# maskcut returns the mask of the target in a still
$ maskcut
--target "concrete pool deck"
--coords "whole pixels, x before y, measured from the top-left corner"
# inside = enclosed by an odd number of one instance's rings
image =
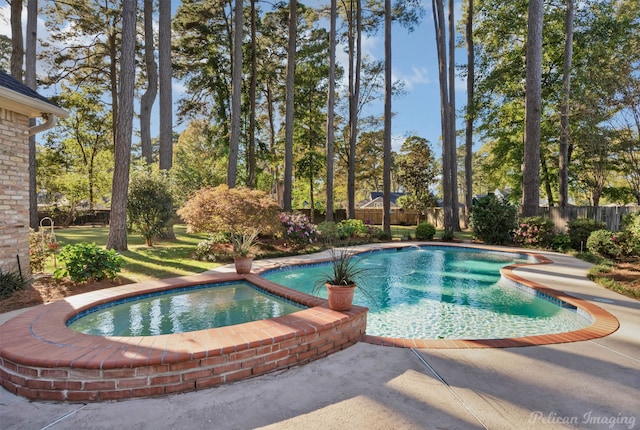
[[[191,428],[246,429],[255,428],[314,429],[351,428],[358,429],[485,428],[498,429],[521,428],[640,428],[640,303],[600,287],[584,277],[590,265],[574,258],[559,254],[542,252],[553,264],[517,268],[515,273],[525,279],[548,286],[591,302],[612,313],[620,321],[620,329],[608,336],[588,341],[542,346],[493,349],[401,349],[361,343],[322,359],[284,371],[201,391],[163,397],[107,403],[77,404],[31,402],[0,389],[0,427],[4,429],[75,428]],[[0,324],[13,315],[0,315]]]

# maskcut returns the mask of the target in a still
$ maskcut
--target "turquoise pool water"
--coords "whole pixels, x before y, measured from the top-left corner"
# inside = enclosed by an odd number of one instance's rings
[[[356,257],[358,264],[367,269],[360,282],[367,291],[367,296],[357,289],[353,303],[368,307],[367,334],[386,337],[428,339],[448,338],[453,339],[479,339],[515,337],[571,331],[587,326],[591,323],[573,310],[564,308],[550,301],[508,285],[500,280],[500,268],[513,263],[532,262],[526,255],[487,251],[470,248],[420,246],[364,253]],[[326,298],[326,289],[313,289],[321,275],[331,270],[328,263],[276,269],[262,274],[265,278],[287,287]]]
[[[105,336],[148,336],[187,332],[231,325],[252,321],[272,318],[299,311],[304,307],[267,293],[246,282],[235,282],[214,284],[184,288],[130,298],[123,301],[117,301],[96,307],[83,312],[66,323],[69,328],[87,334]]]

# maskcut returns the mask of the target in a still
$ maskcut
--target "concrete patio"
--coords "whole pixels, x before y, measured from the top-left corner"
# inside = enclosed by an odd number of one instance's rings
[[[107,403],[69,404],[30,402],[0,389],[0,428],[5,429],[99,429],[124,428],[135,429],[158,428],[183,429],[202,428],[225,429],[442,429],[488,428],[493,429],[554,428],[625,429],[640,428],[640,303],[600,287],[585,278],[589,264],[561,254],[541,253],[555,263],[516,269],[518,275],[589,301],[611,312],[620,322],[620,329],[607,337],[581,342],[531,347],[495,349],[413,349],[393,348],[361,343],[325,358],[300,367],[202,391],[156,398]],[[0,315],[0,325],[13,315]]]

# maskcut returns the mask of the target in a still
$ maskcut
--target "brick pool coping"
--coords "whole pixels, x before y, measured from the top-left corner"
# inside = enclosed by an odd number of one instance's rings
[[[38,306],[15,317],[0,327],[0,384],[10,392],[34,400],[81,402],[116,400],[198,390],[303,364],[343,349],[359,341],[386,346],[420,348],[479,348],[529,346],[581,341],[607,336],[618,329],[619,321],[604,309],[585,301],[521,277],[513,272],[518,267],[532,264],[511,265],[502,269],[502,276],[519,287],[526,287],[574,306],[593,321],[591,326],[572,332],[504,339],[457,340],[443,339],[431,340],[388,338],[366,335],[366,308],[356,306],[347,312],[338,312],[327,309],[326,300],[292,290],[269,281],[255,274],[211,273],[125,285],[69,297],[51,304]],[[278,318],[225,327],[171,335],[126,337],[105,337],[85,335],[68,329],[65,324],[68,319],[85,309],[114,300],[179,287],[237,280],[246,280],[268,291],[310,307]],[[530,253],[542,264],[554,263],[543,256]],[[282,265],[263,266],[258,272]],[[477,248],[506,251],[490,247],[473,246]]]
[[[38,306],[0,325],[0,384],[11,393],[34,400],[84,402],[127,399],[198,390],[303,364],[343,349],[365,338],[367,308],[354,306],[348,313],[329,310],[325,300],[287,289],[253,274],[245,275],[212,273],[126,285],[69,297],[51,304]],[[244,279],[271,292],[312,307],[297,312],[268,320],[250,322],[232,326],[171,335],[124,337],[104,337],[87,335],[67,329],[65,322],[80,311],[112,300],[179,287]]]

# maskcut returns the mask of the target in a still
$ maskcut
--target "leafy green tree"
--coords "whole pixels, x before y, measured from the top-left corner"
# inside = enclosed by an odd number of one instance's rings
[[[438,171],[434,157],[429,143],[426,139],[415,136],[411,136],[405,140],[402,146],[396,162],[398,169],[398,181],[410,195],[406,201],[404,207],[422,210],[428,207],[433,207],[435,202],[430,189],[435,182]]]
[[[127,212],[129,225],[131,230],[143,236],[148,247],[153,246],[153,239],[163,234],[169,226],[173,215],[173,202],[170,192],[170,186],[167,174],[161,172],[156,169],[147,168],[133,173],[129,188]]]

